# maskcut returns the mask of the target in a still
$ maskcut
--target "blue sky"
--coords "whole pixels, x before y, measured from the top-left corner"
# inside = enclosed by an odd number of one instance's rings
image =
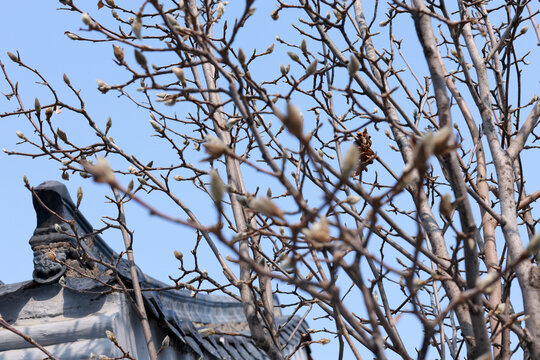
[[[96,78],[112,84],[124,80],[127,75],[112,63],[113,54],[110,43],[86,44],[69,40],[63,33],[67,30],[77,33],[82,26],[79,15],[56,10],[58,3],[34,0],[6,2],[0,15],[0,59],[5,65],[13,81],[18,81],[25,106],[32,107],[36,96],[44,104],[51,103],[51,98],[28,72],[13,64],[4,53],[20,51],[21,58],[29,65],[39,69],[44,76],[69,99],[74,100],[73,96],[67,93],[61,76],[66,73],[75,87],[81,89],[89,111],[102,127],[111,116],[113,123],[110,135],[122,146],[138,155],[142,161],[168,161],[164,154],[170,149],[152,136],[147,112],[138,110],[124,99],[111,94],[103,95],[96,90]],[[35,217],[29,192],[24,188],[22,179],[25,174],[33,186],[47,180],[61,180],[58,164],[45,158],[34,159],[0,153],[0,164],[2,171],[0,198],[3,205],[0,209],[0,249],[3,255],[0,265],[0,281],[10,283],[32,279],[32,253],[28,243],[35,226]],[[195,237],[192,231],[150,216],[147,211],[134,204],[127,204],[127,222],[135,231],[135,258],[138,265],[148,274],[165,282],[169,275],[178,276],[177,262],[173,255],[174,249],[188,254]],[[285,39],[297,40],[298,35],[290,29],[273,27],[269,14],[273,7],[273,2],[257,1],[257,17],[252,31],[247,32],[238,39],[247,55],[254,47],[260,51],[266,49],[278,35]],[[95,227],[101,226],[101,216],[114,214],[115,208],[106,203],[103,195],[111,195],[106,187],[75,175],[66,184],[71,194],[75,196],[78,185],[83,187],[85,196],[81,207],[84,214]],[[31,131],[24,117],[0,118],[0,148],[25,152],[35,151],[27,146],[17,146],[18,139],[14,132],[19,131],[30,135]],[[202,220],[215,221],[214,205],[179,184],[176,191],[187,204],[198,208]],[[65,114],[59,114],[57,125],[67,131],[71,139],[83,139],[87,137],[87,128],[81,119]],[[206,267],[219,278],[220,271],[206,246],[202,244],[200,256]],[[538,91],[538,73],[530,69],[525,75],[527,97]],[[325,347],[316,344],[313,348],[319,359],[335,356],[338,344],[334,341]],[[123,244],[120,234],[109,231],[104,238],[115,250],[122,250]],[[159,196],[152,196],[152,203],[180,217],[185,217]],[[271,68],[261,67],[255,69],[262,81],[269,71],[279,73],[279,62]],[[414,40],[409,44],[417,43],[411,23],[402,25],[403,36]],[[13,110],[15,105],[2,96],[0,100],[0,112]],[[410,61],[415,69],[426,68],[420,52]],[[525,169],[526,179],[538,175],[537,167],[532,166]],[[94,2],[88,2],[86,9],[93,15],[99,13]],[[397,171],[402,165],[398,154],[392,154]],[[0,91],[7,94],[8,90],[5,80],[0,78]],[[410,341],[413,346],[420,335],[412,333]],[[252,177],[250,186],[255,187],[260,179]],[[126,57],[132,57],[131,50],[126,49]],[[285,51],[276,44],[276,51]],[[120,166],[128,166],[119,162]]]

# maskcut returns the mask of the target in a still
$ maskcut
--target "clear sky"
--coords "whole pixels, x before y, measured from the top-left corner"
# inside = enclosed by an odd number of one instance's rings
[[[118,144],[135,153],[142,161],[159,160],[170,149],[152,136],[148,113],[111,94],[103,95],[97,90],[96,79],[103,79],[110,83],[124,79],[126,74],[112,63],[113,56],[111,44],[85,44],[69,40],[63,33],[67,30],[77,32],[83,27],[79,15],[56,10],[61,4],[53,1],[27,0],[4,2],[0,14],[0,59],[6,67],[12,80],[17,81],[26,107],[33,107],[35,96],[44,104],[50,104],[53,98],[36,83],[36,78],[10,61],[5,52],[18,52],[28,65],[39,69],[49,82],[69,99],[62,77],[65,72],[75,87],[81,89],[89,111],[103,127],[108,116],[112,117],[113,125],[110,133]],[[0,280],[7,283],[31,280],[33,271],[32,252],[28,242],[35,228],[36,219],[29,191],[23,187],[23,174],[34,187],[46,180],[64,181],[74,199],[79,185],[85,190],[81,210],[95,228],[102,226],[101,219],[104,215],[115,216],[115,208],[106,202],[105,195],[111,195],[106,186],[72,175],[68,183],[61,179],[60,165],[45,158],[31,158],[7,155],[1,151],[0,160],[2,178],[0,190],[0,213],[0,249],[2,256],[0,263]],[[128,204],[126,208],[127,224],[135,231],[134,252],[137,265],[146,273],[162,281],[168,282],[168,276],[178,277],[178,263],[173,254],[174,249],[183,252],[187,263],[191,263],[189,253],[195,240],[194,232],[148,215],[147,211],[134,204]],[[0,148],[25,152],[36,152],[30,146],[17,146],[19,139],[15,133],[21,131],[30,137],[32,133],[26,119],[22,117],[0,118]],[[269,13],[273,8],[271,2],[256,4],[261,11],[258,32],[248,32],[244,35],[247,48],[265,49],[274,42],[277,34],[263,30],[272,23]],[[197,209],[200,220],[211,224],[216,219],[213,204],[190,189],[176,190],[183,201]],[[60,114],[59,126],[75,139],[87,138],[87,128],[81,119]],[[204,242],[199,249],[200,265],[216,278],[222,280],[221,270]],[[124,250],[121,234],[110,231],[103,236],[107,243],[118,251]],[[337,343],[333,341],[330,345],[312,345],[319,359],[335,354]],[[152,198],[153,205],[164,209],[174,216],[186,217],[159,196]],[[0,112],[15,110],[15,103],[0,95]],[[95,1],[86,3],[85,8],[93,15],[98,13]],[[9,88],[5,80],[0,78],[0,91],[7,94]],[[126,57],[132,56],[132,51],[126,48]],[[280,71],[277,63],[274,72]],[[223,248],[225,256],[229,252]]]
[[[57,11],[58,2],[34,0],[4,1],[0,15],[0,59],[5,65],[13,81],[19,81],[19,88],[26,106],[32,108],[35,97],[39,97],[42,104],[51,104],[51,98],[28,72],[21,69],[8,59],[5,51],[20,52],[21,58],[29,65],[39,69],[54,86],[65,90],[61,74],[66,73],[76,88],[80,88],[90,113],[103,125],[109,115],[113,121],[111,132],[117,143],[139,155],[142,161],[164,161],[161,150],[168,150],[160,141],[149,136],[151,132],[146,111],[139,111],[133,106],[111,94],[104,95],[96,90],[96,78],[112,83],[126,75],[112,63],[113,56],[110,43],[92,45],[69,40],[63,33],[67,30],[77,32],[82,26],[80,15]],[[58,164],[43,158],[34,159],[18,156],[8,156],[2,152],[0,156],[1,181],[0,192],[0,254],[0,280],[7,284],[31,279],[33,267],[31,250],[28,242],[35,227],[35,217],[30,194],[23,186],[23,174],[35,186],[46,180],[62,180]],[[145,273],[166,282],[169,275],[178,276],[177,262],[173,255],[175,248],[187,255],[195,238],[192,231],[149,216],[147,211],[134,204],[126,206],[127,223],[135,230],[135,260]],[[65,184],[74,197],[78,186],[82,187],[85,195],[81,208],[88,220],[96,227],[101,226],[101,217],[105,215],[115,216],[115,208],[105,202],[104,195],[111,195],[105,186],[81,178],[77,175]],[[273,43],[276,35],[295,37],[291,29],[272,29],[269,13],[273,8],[273,2],[260,0],[255,2],[258,11],[264,15],[258,18],[253,31],[246,33],[239,41],[246,42],[246,48],[263,50]],[[14,132],[19,131],[30,135],[31,131],[24,117],[0,118],[0,149],[34,152],[29,146],[17,146],[18,139]],[[215,221],[213,205],[181,186],[178,191],[183,201],[192,206],[208,210],[202,220]],[[86,129],[80,119],[62,115],[60,126],[76,139],[86,137]],[[315,345],[316,359],[333,358],[337,353],[337,341],[327,346]],[[203,245],[200,254],[203,262],[208,262],[208,272],[221,273],[207,247]],[[117,252],[122,250],[123,244],[120,234],[109,231],[104,238]],[[162,198],[154,196],[152,200],[154,205],[165,209],[180,217],[185,216],[167,204]],[[528,93],[538,92],[538,72],[527,77]],[[14,101],[8,102],[4,96],[0,96],[0,112],[15,110]],[[525,169],[527,177],[538,176],[538,166]],[[97,12],[96,0],[83,5],[93,14]],[[420,55],[412,61],[413,66],[424,67],[424,60]],[[9,93],[5,80],[0,78],[0,92]],[[408,334],[412,343],[419,341],[420,334]],[[408,27],[409,36],[417,37]],[[275,69],[266,71],[278,71],[280,64],[276,64]]]

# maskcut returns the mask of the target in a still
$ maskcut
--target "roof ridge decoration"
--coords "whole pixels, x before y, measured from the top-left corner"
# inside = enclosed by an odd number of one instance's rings
[[[118,258],[117,254],[107,245],[99,235],[93,233],[92,226],[77,209],[71,198],[65,185],[56,181],[47,181],[34,188],[33,195],[33,203],[37,218],[37,224],[34,233],[29,242],[34,254],[34,267],[33,278],[35,282],[42,284],[57,283],[69,268],[73,269],[70,275],[76,277],[94,276],[102,281],[107,282],[111,276],[104,266],[91,260],[100,259],[111,261]],[[121,259],[117,271],[124,276],[129,274],[127,263]],[[75,219],[75,227],[71,226],[62,219],[70,221]]]

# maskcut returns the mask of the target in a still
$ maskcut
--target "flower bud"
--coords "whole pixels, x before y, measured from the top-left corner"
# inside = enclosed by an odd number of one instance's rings
[[[68,31],[66,31],[65,34],[69,39],[74,40],[78,40],[82,38],[76,34],[72,33]]]
[[[361,197],[352,195],[349,195],[345,200],[348,204],[353,205],[360,201],[361,199]]]
[[[360,64],[358,60],[355,55],[351,55],[349,62],[347,66],[347,69],[350,77],[354,77],[354,76],[359,69],[360,68]]]
[[[132,26],[132,30],[135,36],[139,39],[141,39],[142,38],[141,33],[142,25],[142,21],[140,17],[138,17],[133,21]]]
[[[287,102],[287,115],[285,119],[284,124],[291,133],[298,138],[302,137],[303,129],[303,117],[301,113],[297,107],[292,104],[293,103]]]
[[[238,52],[238,59],[239,61],[242,65],[245,64],[246,58],[244,53],[242,49],[240,48]]]
[[[176,250],[174,250],[174,255],[177,260],[182,261],[183,257],[183,254],[180,252]]]
[[[77,192],[77,207],[79,207],[83,197],[83,191],[81,187],[79,185]]]
[[[209,154],[212,159],[216,159],[223,155],[224,154],[228,153],[229,149],[225,143],[218,138],[211,135],[207,135],[206,138],[206,142],[202,145],[205,147],[205,151]]]
[[[155,131],[162,134],[163,130],[160,125],[160,124],[153,120],[150,120],[150,123]]]
[[[306,237],[311,240],[314,240],[321,243],[328,242],[332,239],[329,233],[329,227],[327,218],[323,216],[320,221],[313,224],[312,229],[304,229],[303,232]]]
[[[60,139],[64,142],[67,143],[68,141],[66,133],[62,131],[62,130],[58,128],[57,130],[57,134]]]
[[[438,131],[434,134],[433,139],[433,153],[436,155],[441,155],[445,153],[450,147],[449,142],[452,136],[452,129],[448,126],[444,126]]]
[[[176,76],[180,82],[181,82],[182,86],[186,87],[186,81],[184,72],[182,68],[177,67],[173,67],[171,70]]]
[[[21,62],[20,61],[17,55],[13,54],[13,53],[8,51],[7,53],[8,57],[14,62],[17,63]]]
[[[451,194],[446,193],[441,199],[439,206],[439,212],[442,217],[447,221],[450,222],[452,217],[453,207],[451,200]]]
[[[38,116],[40,115],[41,107],[40,103],[38,98],[36,97],[35,99],[35,103],[34,104],[35,110]]]
[[[134,52],[135,54],[135,58],[138,64],[145,69],[147,69],[147,61],[146,57],[142,54],[142,52],[136,49]]]
[[[70,80],[68,76],[64,73],[63,75],[63,79],[65,83],[69,86],[70,84]]]
[[[112,342],[116,344],[117,343],[117,339],[115,335],[112,331],[106,330],[106,335],[108,339]]]
[[[132,192],[134,187],[134,182],[132,178],[129,183],[127,188],[127,192],[130,193]]]
[[[315,60],[307,67],[305,75],[307,77],[312,75],[316,72],[317,68],[318,61],[316,60]]]
[[[113,45],[113,50],[115,58],[121,63],[123,63],[124,59],[124,52],[123,48],[114,44]]]
[[[90,26],[92,24],[92,20],[88,13],[84,12],[86,13],[82,13],[81,18],[82,22],[86,25]]]
[[[283,219],[283,211],[271,200],[267,198],[261,197],[256,197],[248,200],[248,206],[252,209],[266,216],[271,217],[278,217]]]
[[[222,180],[219,175],[215,169],[210,170],[211,182],[211,192],[215,202],[219,204],[222,200],[223,196],[225,192],[225,186]]]
[[[161,349],[160,350],[164,349],[169,346],[170,343],[170,339],[168,335],[163,339],[161,346]]]
[[[300,47],[301,50],[304,55],[308,54],[307,53],[307,44],[305,39],[302,39],[302,41]]]
[[[53,113],[54,109],[53,111],[52,105],[51,107],[46,108],[45,112],[46,120],[48,120],[52,117]]]
[[[360,157],[360,153],[356,144],[352,144],[348,149],[346,153],[341,167],[341,171],[343,178],[347,178],[355,171],[358,166]]]
[[[292,52],[287,52],[288,56],[294,61],[298,63],[301,63],[300,60],[299,56],[296,53]]]

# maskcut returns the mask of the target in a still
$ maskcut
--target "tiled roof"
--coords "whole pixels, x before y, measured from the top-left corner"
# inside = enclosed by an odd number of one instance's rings
[[[36,195],[33,199],[38,221],[37,227],[30,241],[34,254],[34,281],[40,284],[56,283],[63,277],[66,287],[78,290],[88,290],[102,285],[90,278],[80,275],[85,274],[99,278],[102,282],[111,283],[115,281],[109,270],[101,264],[91,261],[91,257],[107,261],[117,261],[118,256],[93,229],[81,213],[76,213],[76,208],[65,186],[58,182],[50,181],[42,184],[34,189]],[[195,354],[204,358],[233,359],[266,359],[264,352],[255,346],[254,342],[249,336],[249,332],[241,303],[231,297],[202,294],[192,297],[190,290],[147,291],[142,293],[150,316],[157,320],[178,342]],[[296,317],[277,316],[276,321],[281,328],[280,335],[280,344],[286,344],[283,354],[289,354],[294,351],[306,335],[307,324]],[[142,288],[163,288],[165,284],[144,274],[141,270],[137,267]],[[118,273],[124,282],[131,283],[131,277],[127,261],[121,258],[118,262]],[[85,240],[78,243],[71,228],[48,210],[53,211],[64,219],[71,220],[76,216],[76,227],[79,238]],[[63,266],[49,259],[50,251],[55,252],[56,257],[70,266]],[[9,286],[0,286],[0,294],[11,291]],[[85,250],[80,251],[80,244]],[[70,267],[77,269],[75,273]],[[58,225],[62,231],[58,232]]]

